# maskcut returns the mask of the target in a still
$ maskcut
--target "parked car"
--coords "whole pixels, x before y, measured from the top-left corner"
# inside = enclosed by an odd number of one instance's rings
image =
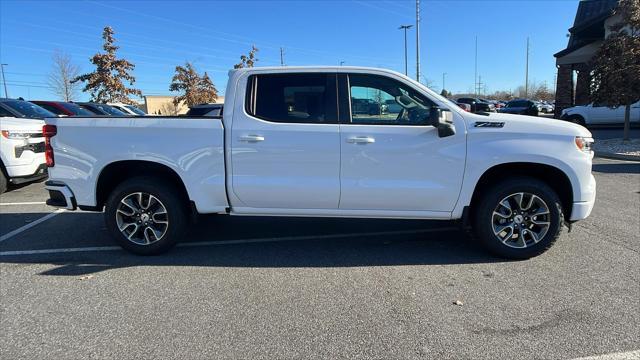
[[[461,103],[469,104],[471,107],[471,112],[475,113],[482,112],[495,112],[495,105],[488,103],[476,98],[458,98],[456,102]]]
[[[28,118],[43,119],[49,117],[55,117],[57,115],[37,105],[27,101],[16,99],[0,98],[0,116],[5,117]]]
[[[555,108],[554,107],[553,105],[546,102],[539,102],[538,105],[539,111],[546,114],[551,113],[553,113]]]
[[[146,116],[147,114],[139,108],[137,106],[129,104],[121,103],[108,103],[106,104],[122,112],[127,115],[136,116]]]
[[[127,116],[127,114],[111,106],[105,104],[86,102],[79,102],[78,105],[88,110],[96,115],[105,116]]]
[[[220,118],[204,121],[199,118],[115,118],[100,122],[90,119],[48,118],[45,133],[53,149],[47,158],[51,179],[46,184],[52,206],[104,212],[107,230],[122,247],[137,254],[156,254],[167,250],[183,237],[193,214],[200,213],[267,216],[317,216],[456,220],[473,230],[477,238],[494,253],[511,258],[527,258],[544,252],[556,241],[564,224],[587,218],[594,205],[596,188],[592,168],[591,133],[583,127],[566,122],[503,114],[474,114],[466,112],[428,88],[394,71],[368,68],[328,67],[267,67],[236,69],[229,72],[226,101],[235,107]],[[384,98],[393,98],[403,109],[401,116],[386,119],[355,114],[352,104],[359,100],[350,96],[355,88],[366,90],[357,93],[383,93]],[[311,115],[301,119],[302,111]]]
[[[10,99],[0,99],[0,194],[5,192],[9,183],[18,184],[39,180],[47,177],[47,168],[45,164],[45,140],[43,132],[44,121],[40,118],[47,117],[55,117],[55,115],[29,102]]]
[[[573,122],[584,126],[593,125],[620,124],[624,123],[624,117],[625,107],[621,106],[616,108],[611,108],[604,106],[595,106],[592,104],[579,106],[563,109],[561,115],[561,119]],[[640,101],[632,105],[630,111],[630,120],[631,124],[640,124]]]
[[[501,113],[517,114],[521,115],[538,116],[538,107],[536,103],[530,100],[522,99],[515,100],[509,101],[505,107],[501,109]]]
[[[352,111],[356,114],[373,115],[379,115],[388,112],[388,108],[386,104],[380,104],[372,99],[360,99],[354,98],[352,104]]]
[[[457,105],[464,110],[468,112],[471,112],[471,105],[464,103],[456,102],[456,106]]]
[[[96,114],[86,109],[81,107],[77,104],[69,102],[50,101],[33,100],[29,102],[36,104],[41,107],[57,115],[68,116],[92,116]]]
[[[206,116],[215,117],[223,115],[223,104],[200,104],[192,107],[187,111],[186,116]]]

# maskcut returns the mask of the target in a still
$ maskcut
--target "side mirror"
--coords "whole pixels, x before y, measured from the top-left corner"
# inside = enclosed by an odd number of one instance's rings
[[[438,108],[432,108],[429,114],[429,119],[428,123],[433,126],[438,130],[438,137],[446,137],[451,136],[455,134],[455,127],[451,119],[449,118],[453,115],[449,111]]]

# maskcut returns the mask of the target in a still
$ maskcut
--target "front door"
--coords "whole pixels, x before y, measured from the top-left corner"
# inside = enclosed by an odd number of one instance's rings
[[[247,91],[235,95],[246,100],[234,106],[233,121],[230,139],[231,150],[232,194],[239,201],[236,208],[321,209],[337,209],[340,195],[339,170],[340,158],[339,128],[337,116],[336,73],[274,73],[270,74],[257,74],[243,80],[248,82]]]
[[[465,165],[465,151],[466,143],[464,129],[459,118],[457,133],[452,136],[440,138],[436,128],[427,124],[428,112],[436,104],[406,83],[384,76],[365,74],[339,74],[339,82],[341,123],[340,127],[341,155],[341,191],[340,210],[381,210],[449,212],[453,210],[459,194]]]

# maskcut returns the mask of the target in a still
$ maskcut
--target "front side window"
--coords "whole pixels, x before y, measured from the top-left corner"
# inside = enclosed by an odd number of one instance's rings
[[[349,85],[351,108],[351,124],[397,125],[428,125],[429,114],[435,104],[413,89],[398,81],[383,76],[362,74],[350,74],[349,79]]]
[[[249,114],[268,121],[291,123],[337,123],[337,115],[335,74],[320,73],[316,74],[302,73],[296,74],[289,73],[285,74],[274,74],[254,75],[250,77],[247,95],[246,109]]]

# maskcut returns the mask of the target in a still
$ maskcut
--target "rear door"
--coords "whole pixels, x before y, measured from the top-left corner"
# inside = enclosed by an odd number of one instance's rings
[[[354,210],[428,211],[445,213],[452,211],[459,195],[465,164],[465,131],[461,118],[457,119],[458,126],[456,135],[440,138],[437,129],[427,123],[426,116],[436,104],[405,83],[383,75],[361,74],[339,74],[341,158],[341,190],[340,209]],[[379,104],[395,102],[397,106],[376,107],[377,113],[362,114],[351,111],[353,104],[362,101],[369,101]]]
[[[336,73],[258,73],[239,81],[237,89],[247,89],[246,93],[236,94],[236,98],[245,100],[242,106],[234,106],[232,130],[230,139],[233,195],[241,202],[235,207],[293,209],[337,209],[340,195],[340,140],[337,109]]]

